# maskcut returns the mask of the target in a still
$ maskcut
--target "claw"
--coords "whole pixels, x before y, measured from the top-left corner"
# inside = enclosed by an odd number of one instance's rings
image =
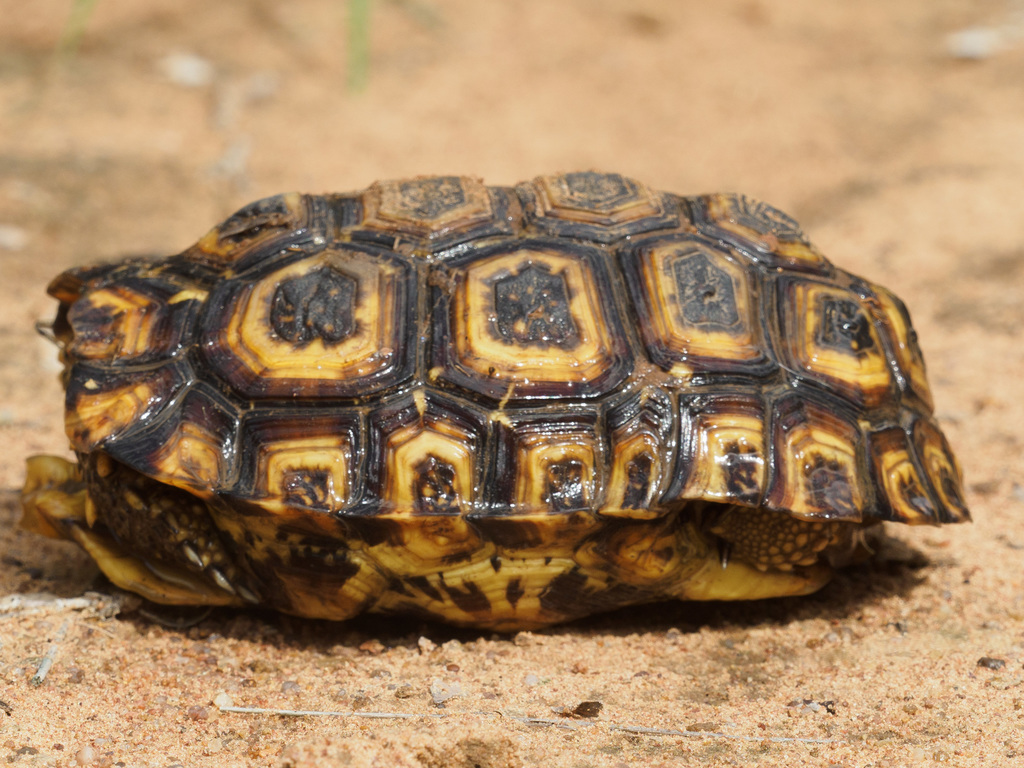
[[[54,329],[52,322],[48,321],[38,320],[35,324],[35,329],[37,333],[45,338],[56,346],[63,347],[63,343],[58,338]]]
[[[182,547],[184,553],[188,560],[201,570],[205,568],[203,561],[193,547],[186,543]]]
[[[719,557],[722,569],[726,569],[729,563],[732,547],[731,543],[723,539],[718,539],[718,547]]]

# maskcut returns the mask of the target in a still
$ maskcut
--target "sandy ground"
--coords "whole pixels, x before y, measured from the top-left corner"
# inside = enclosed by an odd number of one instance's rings
[[[215,2],[98,0],[77,55],[56,64],[52,54],[66,22],[68,1],[0,2],[0,595],[87,597],[0,615],[0,756],[15,765],[534,766],[782,765],[795,766],[1011,765],[1024,758],[1024,354],[1024,6],[1000,0],[730,1],[725,2],[384,0],[373,5],[370,85],[357,94],[346,87],[346,4],[340,0]],[[337,625],[242,612],[216,612],[190,629],[169,629],[136,610],[103,619],[111,590],[76,548],[18,531],[18,493],[26,454],[65,448],[53,349],[35,335],[32,323],[54,311],[43,287],[63,267],[127,253],[170,253],[186,247],[214,223],[251,199],[287,190],[349,190],[380,179],[438,172],[472,174],[503,185],[546,172],[587,168],[615,170],[678,193],[742,190],[792,212],[834,262],[892,288],[910,305],[926,356],[940,419],[964,466],[975,523],[953,529],[900,529],[874,562],[846,571],[815,597],[754,604],[671,605],[628,610],[529,635],[503,636],[376,619]],[[407,714],[408,718],[323,717],[221,712],[226,703],[247,707]],[[584,700],[604,705],[596,718],[564,717]],[[30,681],[50,648],[57,652],[42,686]]]

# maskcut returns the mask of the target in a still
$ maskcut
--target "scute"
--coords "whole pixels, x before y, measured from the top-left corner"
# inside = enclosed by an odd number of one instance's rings
[[[638,326],[651,360],[668,372],[683,378],[695,373],[714,373],[743,372],[764,377],[773,366],[763,340],[759,319],[762,315],[757,277],[720,247],[702,237],[686,234],[648,240],[623,254],[622,260],[631,296],[639,316]]]
[[[874,407],[892,398],[895,384],[886,351],[869,309],[854,291],[806,279],[798,279],[788,276],[778,281],[778,310],[781,326],[780,357],[790,369],[821,383],[828,389],[839,393],[860,405]]]
[[[675,421],[672,401],[662,390],[646,387],[608,412],[607,425],[610,444],[608,464],[609,476],[604,503],[600,510],[602,516],[647,520],[668,514],[668,508],[658,503],[671,477],[675,444]]]
[[[765,500],[767,508],[786,511],[796,517],[807,520],[843,520],[861,522],[874,507],[872,493],[859,470],[862,465],[863,443],[859,426],[851,419],[846,419],[840,409],[791,395],[776,402],[772,418],[774,429],[772,448],[775,468]]]
[[[539,626],[618,606],[662,599],[739,599],[808,593],[826,583],[832,563],[861,553],[860,536],[882,520],[933,525],[968,520],[960,469],[934,417],[923,359],[906,307],[888,290],[832,266],[786,213],[740,194],[677,198],[619,174],[584,171],[544,176],[513,187],[493,187],[459,175],[382,181],[358,193],[274,196],[241,209],[180,255],[69,270],[50,284],[61,306],[52,328],[65,364],[66,428],[79,465],[54,457],[33,458],[23,494],[26,526],[80,542],[114,582],[159,601],[234,605],[260,603],[303,616],[344,619],[367,609],[504,629]]]
[[[699,229],[714,237],[719,237],[737,246],[751,258],[770,268],[780,267],[796,271],[820,273],[829,276],[834,275],[834,268],[805,236],[798,223],[785,213],[761,201],[743,195],[717,194],[691,199],[691,206]]]
[[[239,480],[234,491],[239,497],[247,497],[269,512],[280,513],[296,508],[329,515],[338,513],[350,506],[361,494],[361,424],[358,415],[350,412],[327,412],[317,409],[304,408],[292,410],[258,410],[245,415],[239,430],[239,453],[250,459],[241,463]]]
[[[460,406],[456,401],[419,390],[370,416],[366,494],[357,510],[356,530],[367,533],[369,556],[386,568],[418,575],[436,571],[446,563],[470,559],[486,559],[490,554],[483,539],[467,519],[482,497],[483,468],[480,461],[486,432],[486,419],[475,408]]]
[[[205,382],[196,382],[165,408],[161,419],[140,420],[139,431],[103,447],[110,455],[149,477],[200,495],[208,495],[233,484],[237,469],[235,446],[239,418],[238,407],[214,387]]]
[[[293,193],[266,198],[255,202],[241,209],[221,224],[211,230],[191,249],[185,252],[186,258],[220,269],[236,265],[238,261],[256,251],[272,252],[275,246],[279,247],[310,223],[312,217],[312,207],[304,196]]]
[[[670,195],[653,191],[644,184],[618,174],[586,171],[541,177],[517,187],[532,225],[544,233],[568,237],[576,237],[602,243],[653,230],[675,228],[680,224],[680,210]]]
[[[770,441],[766,439],[767,416],[764,401],[755,392],[697,395],[680,401],[681,422],[679,441],[679,455],[674,474],[675,481],[668,493],[668,498],[674,500],[705,500],[756,507],[762,503],[768,486],[771,464]]]
[[[241,275],[221,281],[208,300],[200,347],[208,366],[246,398],[347,397],[371,394],[394,386],[410,376],[414,352],[415,321],[411,315],[416,303],[416,284],[406,263],[388,254],[339,244],[312,255],[266,262],[258,273]]]
[[[620,385],[632,368],[632,354],[625,340],[618,308],[606,299],[612,291],[605,255],[601,251],[573,244],[526,240],[457,260],[435,272],[437,285],[434,294],[434,376],[439,380],[503,403],[532,399],[589,398],[603,395]]]
[[[396,236],[425,241],[431,251],[447,248],[475,237],[512,233],[505,214],[508,207],[507,197],[498,191],[492,191],[476,179],[454,176],[441,176],[379,182],[370,187],[361,197],[363,212],[361,230],[352,234],[393,243]]]
[[[82,453],[88,453],[142,429],[175,402],[180,392],[184,391],[193,374],[186,365],[180,363],[137,371],[130,368],[94,366],[82,363],[66,383],[66,412],[65,427],[73,449]]]

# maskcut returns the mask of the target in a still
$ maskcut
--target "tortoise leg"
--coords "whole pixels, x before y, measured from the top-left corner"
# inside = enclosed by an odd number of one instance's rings
[[[683,600],[754,600],[766,598],[803,595],[815,592],[822,587],[831,579],[833,572],[827,563],[819,562],[809,566],[798,566],[788,570],[771,570],[764,572],[741,560],[735,559],[728,561],[724,567],[718,552],[712,552],[706,559],[700,569],[688,576],[674,591],[673,596]]]
[[[87,499],[84,482],[78,465],[59,457],[48,455],[38,455],[28,458],[26,465],[26,478],[21,495],[23,514],[20,524],[23,529],[52,538],[73,539],[69,529],[78,524],[85,524]]]
[[[697,525],[704,535],[720,545],[708,548],[704,564],[681,584],[677,593],[682,599],[709,599],[732,600],[802,595],[817,591],[830,580],[833,572],[831,565],[847,561],[859,538],[860,526],[847,522],[802,520],[785,513],[763,508],[714,505],[704,510]]]
[[[732,555],[741,559],[763,572],[771,570],[791,570],[795,567],[812,565],[819,560],[822,552],[841,541],[854,524],[843,521],[813,521],[803,520],[787,513],[761,508],[732,506],[717,512],[708,530],[726,542]]]
[[[50,537],[75,541],[94,559],[103,573],[118,587],[138,594],[154,602],[169,604],[208,604],[219,605],[238,604],[242,602],[237,596],[215,588],[183,568],[159,565],[132,556],[108,533],[103,525],[96,526],[96,513],[78,465],[56,456],[41,455],[28,458],[26,480],[22,493],[23,516],[21,522],[22,528]]]

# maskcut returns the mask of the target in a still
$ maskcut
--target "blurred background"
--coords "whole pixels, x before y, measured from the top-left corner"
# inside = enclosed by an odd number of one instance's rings
[[[622,669],[640,658],[625,627],[621,645],[599,631],[595,645],[573,628],[525,655],[514,676],[551,669],[559,685],[573,685],[554,660],[600,659],[586,685],[624,691],[611,715],[619,722],[649,722],[640,709],[675,687],[690,702],[664,704],[670,716],[741,723],[744,732],[759,733],[748,717],[765,718],[777,733],[789,699],[879,697],[867,704],[841,705],[836,724],[876,743],[907,744],[921,732],[955,750],[1006,744],[1005,760],[1024,752],[1019,729],[1022,595],[1019,551],[1024,547],[1024,144],[1024,0],[516,0],[0,0],[0,553],[0,595],[48,589],[76,596],[95,572],[78,549],[16,531],[25,455],[66,449],[56,350],[33,330],[56,309],[44,287],[66,267],[131,254],[175,254],[242,205],[277,192],[357,191],[380,178],[467,173],[504,186],[545,173],[590,169],[620,172],[676,194],[741,191],[789,211],[834,263],[893,289],[910,307],[927,362],[940,423],[964,465],[974,526],[894,532],[924,552],[924,571],[883,564],[841,580],[802,616],[783,608],[777,623],[732,637],[728,624],[745,620],[740,606],[710,632],[685,635],[687,656],[656,632],[644,652],[669,658],[649,691]],[[107,737],[123,727],[117,711],[151,712],[149,693],[128,684],[130,707],[89,676],[90,685],[59,689],[61,698],[87,704],[60,725],[30,719],[28,728],[72,744],[78,728]],[[164,638],[148,624],[117,626],[123,646],[96,636],[75,662],[88,668],[129,662],[152,669],[151,648]],[[1,695],[40,718],[55,716],[51,690],[33,696],[19,665],[0,668]],[[43,653],[46,631],[27,624],[5,650],[11,660]],[[1014,659],[999,690],[975,663],[991,654]],[[171,733],[204,745],[203,724],[180,715]],[[569,743],[553,729],[536,735],[536,754],[552,755]],[[318,680],[321,660],[315,648],[293,667]],[[424,685],[436,673],[425,653],[410,678]],[[870,597],[864,610],[834,597],[850,590]],[[921,690],[931,698],[916,715],[906,702]],[[81,716],[106,710],[107,720],[82,726]],[[503,700],[526,708],[528,690]],[[741,652],[747,660],[733,680],[732,664]],[[756,714],[743,714],[742,703],[756,697]],[[244,651],[264,663],[265,648]],[[281,687],[271,673],[260,686]]]
[[[894,188],[902,197],[937,179],[969,176],[986,186],[1018,180],[1022,117],[1024,6],[1005,0],[908,0],[901,2],[594,0],[479,2],[472,0],[149,0],[0,0],[0,224],[24,230],[5,237],[6,248],[71,261],[128,251],[169,252],[184,248],[217,220],[251,199],[287,190],[340,191],[362,188],[376,179],[435,173],[465,173],[506,185],[546,172],[592,168],[631,174],[654,186],[682,193],[735,189],[773,201],[813,229]]]

